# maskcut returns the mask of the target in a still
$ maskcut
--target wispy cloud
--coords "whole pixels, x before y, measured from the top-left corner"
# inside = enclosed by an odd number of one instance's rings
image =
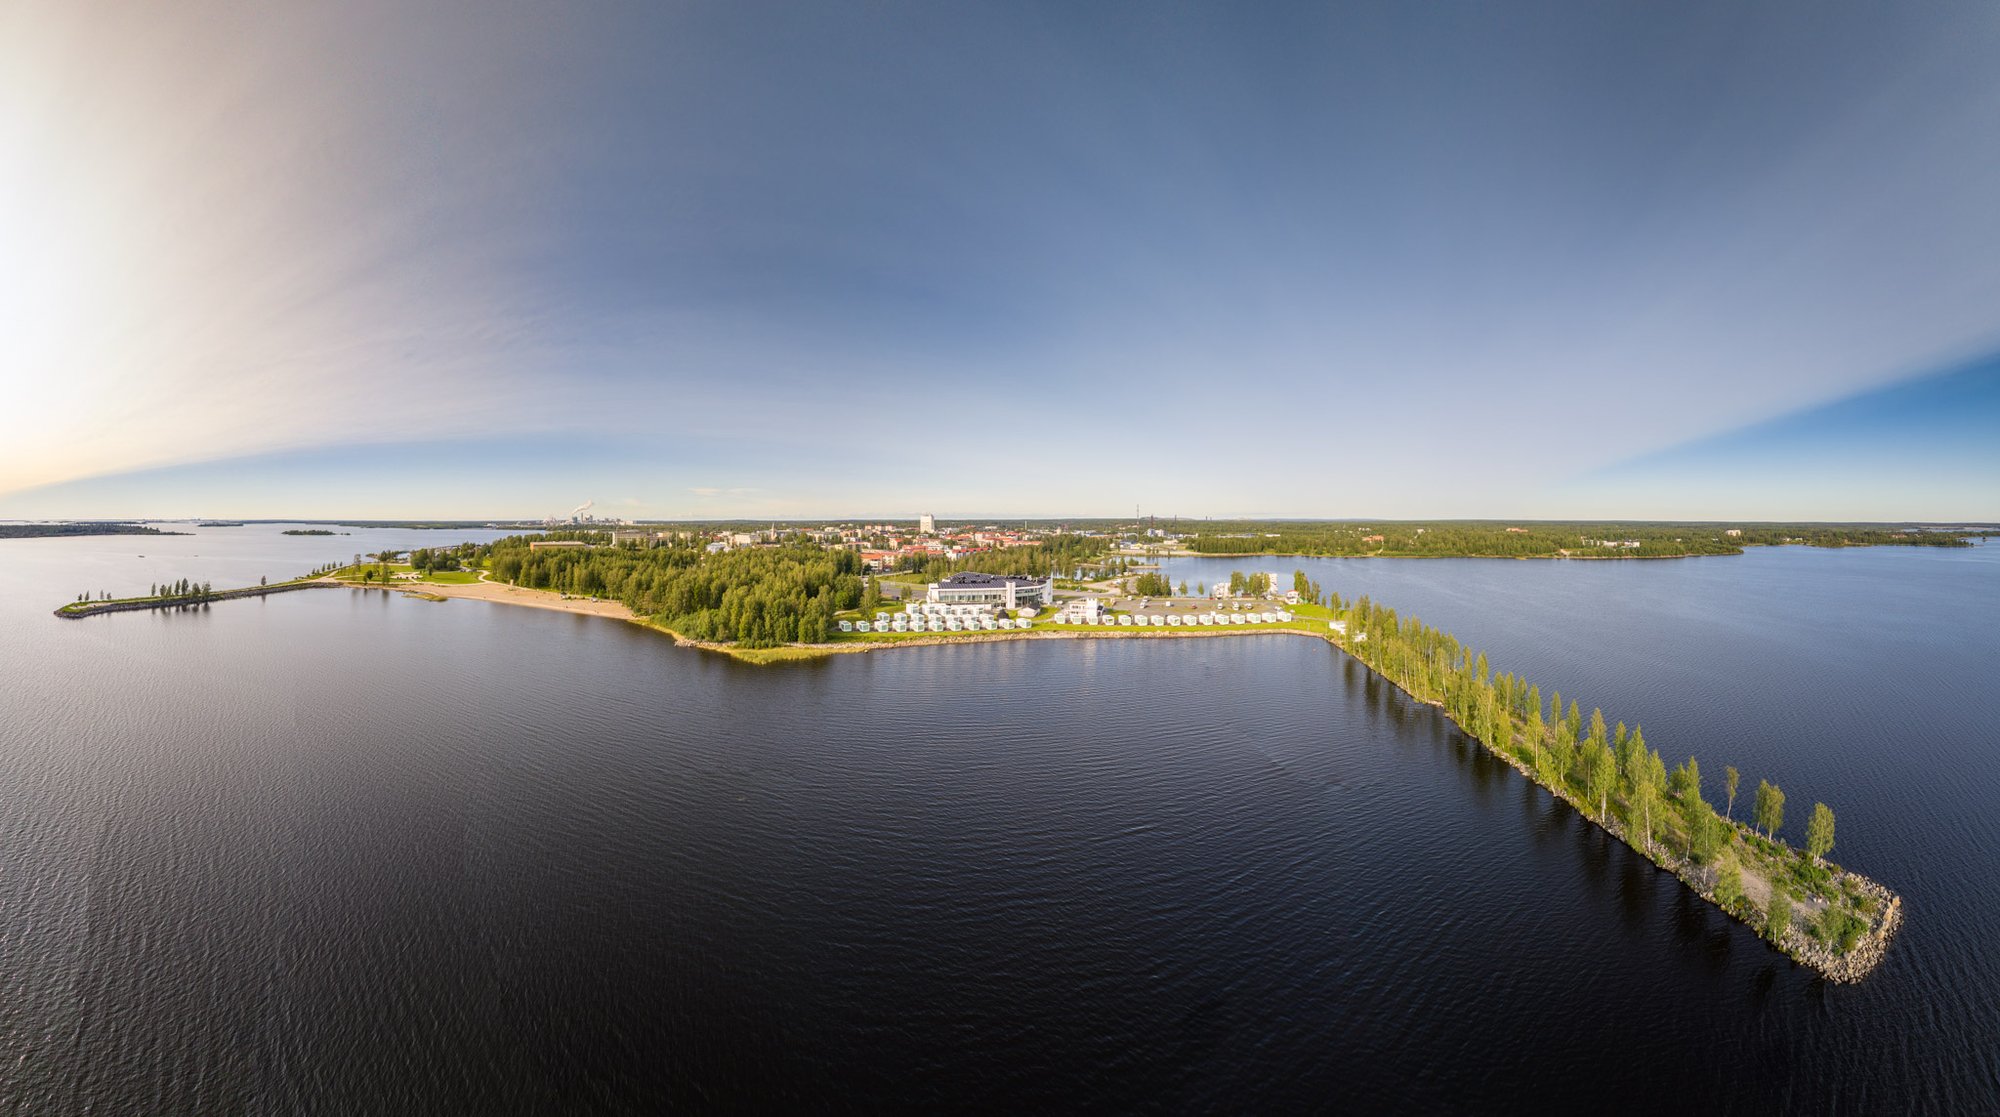
[[[2000,354],[1946,372],[1920,377],[1594,470],[1559,489],[1559,498],[1594,515],[1612,516],[1637,507],[1667,518],[1930,520],[1966,519],[2000,521],[2000,371]]]

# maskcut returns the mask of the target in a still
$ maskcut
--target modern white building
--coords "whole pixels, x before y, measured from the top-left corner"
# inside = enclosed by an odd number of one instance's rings
[[[919,535],[932,535],[936,534],[934,515],[928,513],[920,514],[919,525]]]
[[[934,604],[957,605],[985,605],[1011,609],[1046,605],[1052,600],[1054,592],[1053,578],[962,572],[951,575],[942,581],[930,584],[927,591],[927,600]]]

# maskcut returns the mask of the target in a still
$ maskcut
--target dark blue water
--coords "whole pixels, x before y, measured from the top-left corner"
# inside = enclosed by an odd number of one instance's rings
[[[1649,742],[1784,784],[1797,820],[1817,797],[1840,811],[1838,858],[1904,891],[1910,920],[1883,969],[1859,988],[1825,987],[1326,645],[1295,638],[1021,643],[906,650],[761,670],[686,651],[632,625],[501,606],[322,590],[183,613],[52,619],[74,567],[116,592],[170,576],[139,563],[187,564],[219,584],[291,568],[394,541],[285,539],[218,528],[166,560],[159,540],[66,540],[0,544],[0,1103],[18,1112],[649,1112],[664,1104],[717,1108],[1291,1111],[1565,1109],[1784,1111],[1987,1110],[2000,1106],[1996,836],[1996,552],[1782,552],[1674,564],[1333,563],[1316,577],[1350,595],[1368,591],[1489,648],[1498,662],[1646,727]]]

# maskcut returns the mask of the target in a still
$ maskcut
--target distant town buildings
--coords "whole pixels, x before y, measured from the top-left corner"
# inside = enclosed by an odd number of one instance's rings
[[[684,533],[677,532],[646,530],[614,530],[609,534],[612,545],[634,544],[644,546],[652,546],[673,541]]]
[[[925,513],[920,516],[919,523],[919,534],[928,536],[936,534],[936,528],[934,516],[929,513]]]

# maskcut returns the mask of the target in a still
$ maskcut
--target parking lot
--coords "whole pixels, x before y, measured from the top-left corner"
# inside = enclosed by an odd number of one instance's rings
[[[1197,597],[1145,598],[1123,595],[1109,595],[1102,598],[1105,605],[1113,611],[1138,615],[1175,615],[1186,616],[1212,612],[1253,611],[1261,612],[1286,608],[1282,602],[1248,598],[1220,600],[1210,597]],[[1058,604],[1067,599],[1064,595],[1058,595]]]

